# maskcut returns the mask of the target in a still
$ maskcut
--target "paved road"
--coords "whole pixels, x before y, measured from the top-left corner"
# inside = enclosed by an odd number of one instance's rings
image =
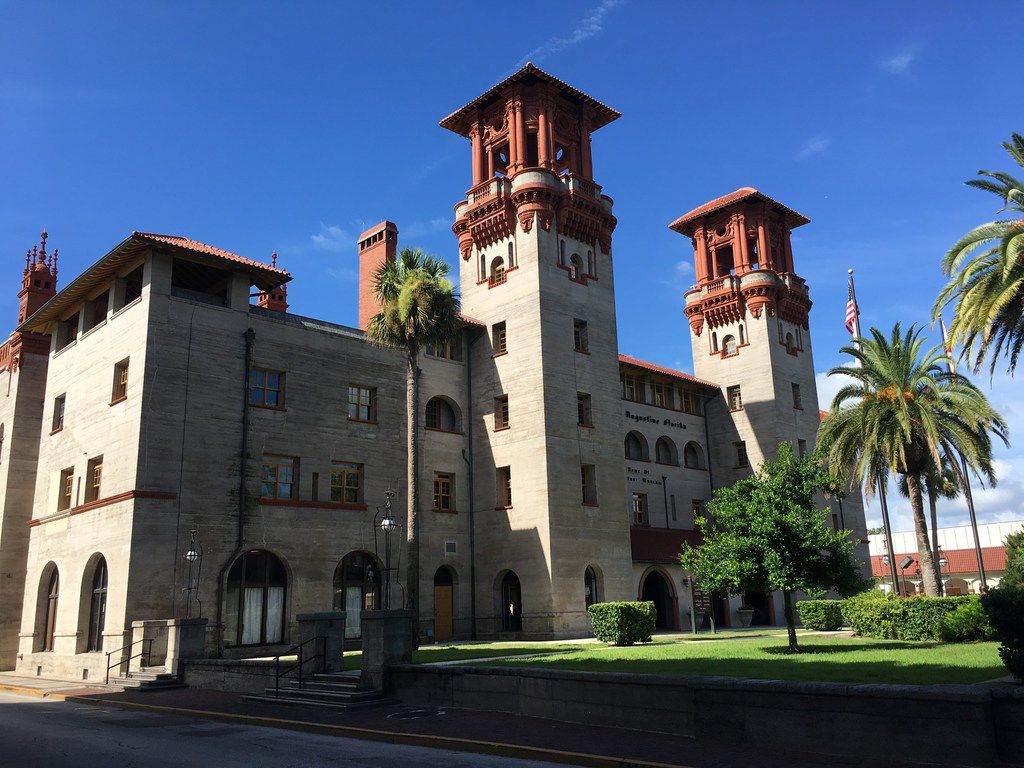
[[[219,723],[170,714],[125,711],[67,702],[58,702],[0,692],[0,766],[7,768],[204,768],[212,766],[219,768],[318,768],[325,767],[437,768],[556,768],[553,764],[342,738],[260,727]]]

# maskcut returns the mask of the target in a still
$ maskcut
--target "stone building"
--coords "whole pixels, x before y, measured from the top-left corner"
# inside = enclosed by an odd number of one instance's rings
[[[9,386],[0,403],[0,510],[0,666],[43,675],[101,676],[128,641],[131,622],[199,614],[209,619],[208,649],[232,656],[278,652],[294,639],[297,614],[345,608],[351,641],[359,642],[359,609],[378,607],[389,590],[400,603],[406,581],[396,545],[389,580],[379,520],[389,490],[401,519],[405,503],[405,377],[403,355],[368,343],[363,330],[377,309],[371,276],[398,249],[398,227],[386,221],[359,236],[359,329],[291,312],[285,270],[183,237],[134,232],[57,293],[56,255],[28,254],[18,327],[0,351]],[[809,292],[794,270],[789,231],[808,220],[750,188],[700,207],[671,225],[694,242],[698,286],[685,297],[697,377],[620,354],[615,315],[611,201],[594,179],[590,136],[620,114],[530,64],[440,122],[470,143],[473,185],[455,206],[463,321],[457,340],[422,354],[420,622],[424,639],[574,636],[588,632],[587,605],[598,600],[652,599],[662,628],[688,628],[692,591],[676,559],[682,541],[694,541],[693,519],[714,490],[751,471],[785,439],[804,451],[813,447],[819,417],[808,326]],[[714,599],[697,594],[699,604],[728,626],[742,601],[756,606],[758,623],[781,621],[777,594]],[[858,537],[866,535],[859,498],[848,497],[842,523]]]

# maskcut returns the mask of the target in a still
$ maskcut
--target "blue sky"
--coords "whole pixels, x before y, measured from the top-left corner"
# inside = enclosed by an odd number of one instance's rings
[[[818,371],[840,362],[847,267],[855,267],[865,326],[925,321],[941,282],[938,259],[963,231],[994,217],[995,199],[961,185],[980,168],[1010,169],[999,143],[1024,122],[1006,75],[1018,67],[1016,47],[995,44],[1019,11],[1019,3],[696,3],[589,0],[563,3],[292,3],[0,3],[0,254],[0,308],[13,326],[23,253],[44,226],[60,252],[64,283],[133,230],[182,234],[259,259],[275,251],[295,277],[288,294],[295,312],[351,324],[356,317],[354,237],[385,217],[398,223],[402,241],[456,259],[451,207],[469,185],[469,146],[436,122],[529,59],[624,113],[594,137],[595,176],[616,202],[615,260],[620,349],[639,357],[690,371],[688,329],[681,312],[681,293],[693,280],[691,249],[666,223],[697,204],[745,185],[753,185],[812,219],[793,240],[797,271],[811,284],[813,350]],[[999,451],[1000,487],[976,493],[983,519],[1024,519],[1024,450]],[[989,391],[1017,433],[1024,432],[1024,401],[1019,383],[999,375]],[[946,523],[964,519],[959,503],[943,508]],[[907,525],[906,506],[897,500],[897,520]]]

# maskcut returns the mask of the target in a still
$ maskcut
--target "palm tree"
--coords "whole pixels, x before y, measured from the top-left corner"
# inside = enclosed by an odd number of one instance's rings
[[[965,358],[978,370],[990,352],[990,370],[994,373],[999,358],[1005,355],[1009,362],[1009,372],[1013,372],[1024,343],[1024,183],[1008,174],[981,170],[978,174],[986,178],[968,180],[966,184],[998,195],[1004,204],[1000,211],[1008,214],[1008,218],[983,224],[970,231],[953,246],[943,259],[942,269],[951,280],[938,296],[933,309],[934,319],[948,304],[953,304],[954,315],[950,327],[950,346],[963,346]],[[1020,167],[1024,168],[1024,136],[1014,133],[1003,146]]]
[[[956,498],[960,493],[957,474],[950,464],[951,458],[944,454],[940,457],[941,469],[937,470],[935,466],[930,467],[924,477],[923,485],[928,499],[929,507],[929,521],[931,529],[931,544],[933,559],[938,564],[939,558],[937,502],[939,498],[950,500]],[[898,488],[901,495],[909,499],[909,488],[904,478],[898,482]],[[941,575],[941,565],[939,565],[938,579],[940,596],[943,590]]]
[[[426,346],[448,342],[455,337],[460,322],[459,315],[460,301],[456,290],[447,278],[449,267],[445,262],[420,250],[402,249],[395,260],[383,262],[375,276],[375,290],[381,309],[368,323],[367,336],[378,345],[403,350],[406,363],[407,437],[407,485],[408,489],[407,540],[406,607],[418,611],[419,593],[419,379],[418,355]]]
[[[889,338],[873,327],[870,338],[855,339],[856,346],[844,346],[841,351],[852,356],[858,367],[835,367],[828,374],[850,376],[856,381],[840,388],[819,431],[819,446],[834,472],[852,466],[852,482],[862,483],[869,499],[876,479],[891,472],[905,480],[915,525],[919,561],[926,596],[938,596],[939,583],[922,500],[923,482],[933,467],[941,466],[942,456],[965,461],[968,467],[994,484],[991,433],[1007,442],[1007,429],[1004,420],[990,405],[982,392],[965,378],[943,368],[947,359],[940,345],[924,352],[921,330],[912,325],[905,334],[897,322]],[[962,483],[957,461],[950,461]]]

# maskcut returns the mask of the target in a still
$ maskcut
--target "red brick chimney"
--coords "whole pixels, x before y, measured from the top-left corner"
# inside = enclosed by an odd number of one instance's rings
[[[360,235],[358,239],[359,263],[359,328],[366,330],[370,321],[380,308],[375,289],[375,276],[381,265],[386,261],[395,261],[398,238],[398,228],[393,222],[384,221]]]
[[[256,304],[260,307],[280,312],[287,312],[288,308],[287,293],[287,285],[283,283],[267,291],[261,291],[258,295]],[[276,268],[278,255],[275,251],[272,255],[272,260],[271,265]]]

